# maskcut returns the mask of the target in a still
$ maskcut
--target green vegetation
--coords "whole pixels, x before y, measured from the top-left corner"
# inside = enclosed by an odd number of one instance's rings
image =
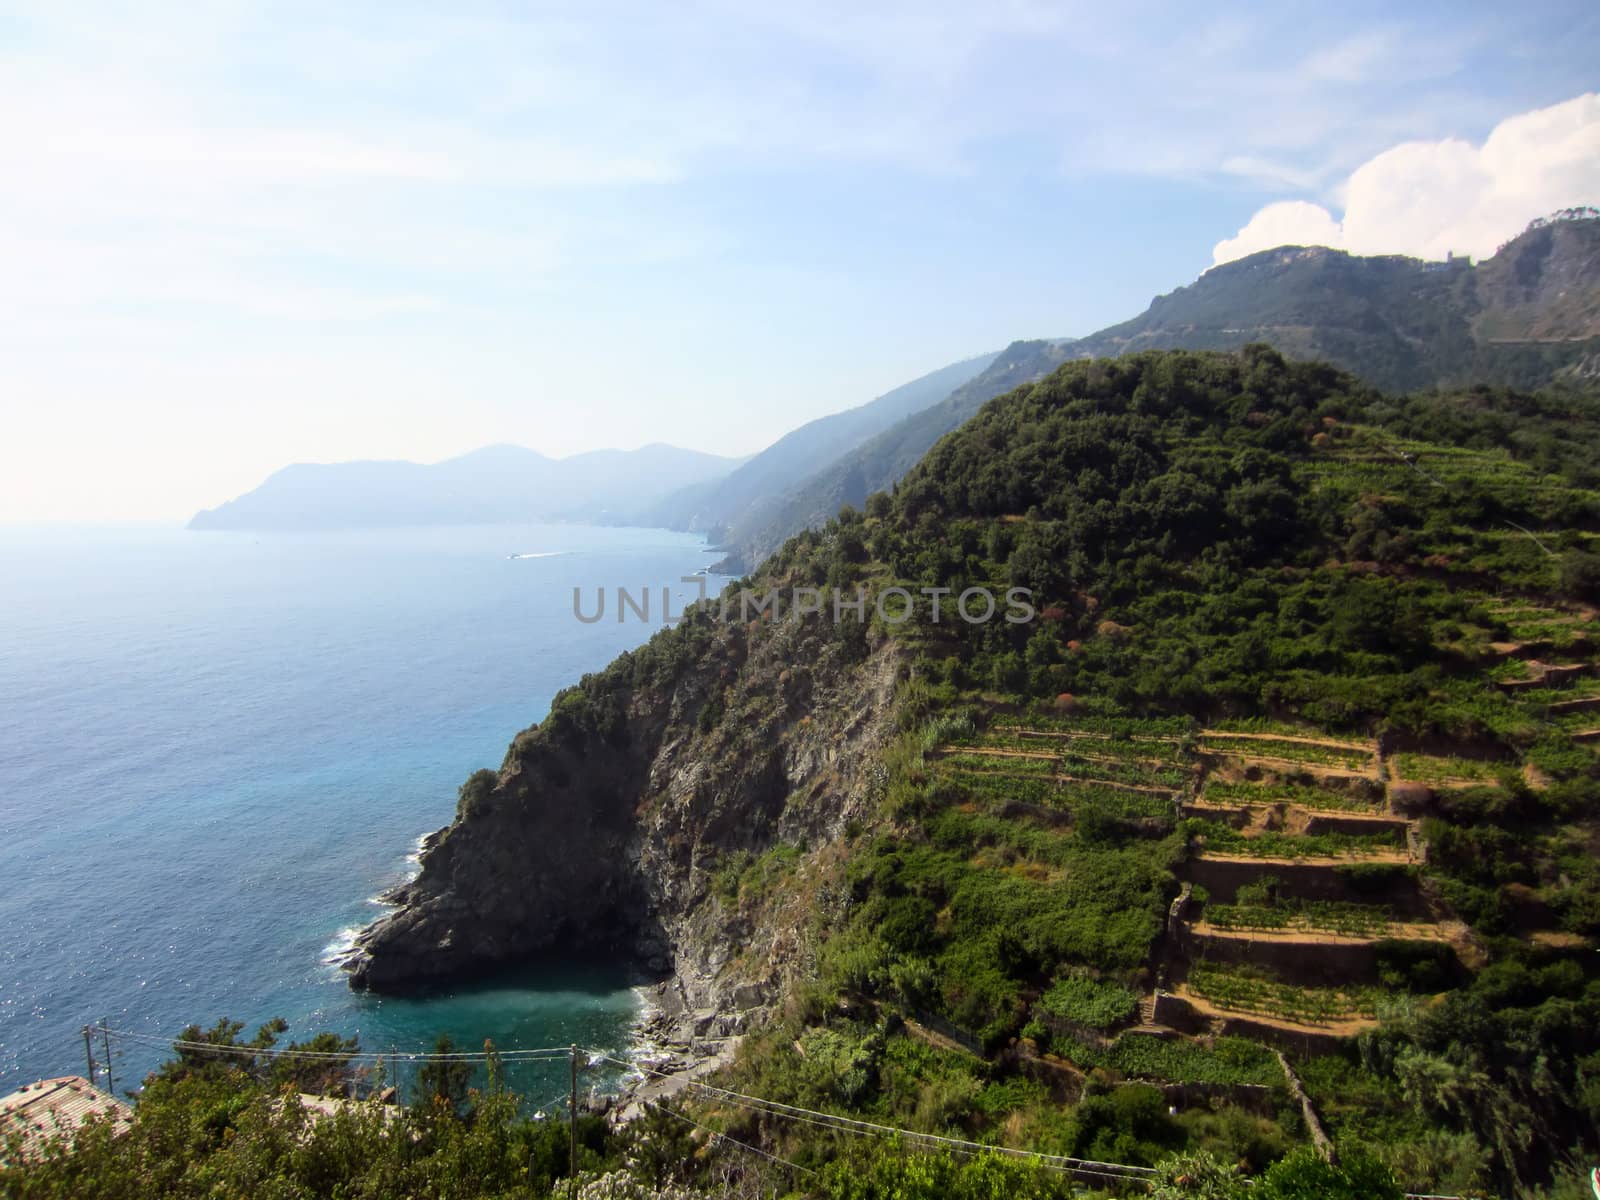
[[[1269,973],[1258,969],[1216,967],[1209,964],[1195,964],[1188,981],[1189,990],[1225,1009],[1309,1024],[1320,1024],[1375,1016],[1382,994],[1376,989],[1336,989],[1295,986],[1273,978]]]
[[[1371,752],[1371,741],[1369,737],[1333,733],[1315,727],[1264,717],[1230,717],[1214,721],[1205,732],[1210,733],[1229,733],[1274,734],[1292,738],[1307,738],[1319,741],[1338,743],[1363,752]]]
[[[1370,747],[1354,746],[1346,748],[1260,736],[1233,737],[1207,734],[1201,734],[1201,746],[1207,753],[1245,758],[1270,758],[1311,765],[1335,767],[1347,771],[1359,772],[1371,769],[1373,753]]]
[[[768,622],[723,621],[710,604],[557,697],[547,722],[514,743],[507,768],[560,770],[629,745],[634,699],[665,692],[688,716],[672,730],[720,761],[775,762],[756,703],[809,720],[812,694],[853,705],[869,690],[896,687],[885,747],[840,843],[781,846],[777,822],[753,822],[725,842],[674,843],[742,939],[805,862],[807,891],[778,940],[801,982],[745,1040],[725,1080],[747,1095],[979,1143],[1126,1162],[1245,1163],[1253,1196],[1394,1196],[1396,1184],[1531,1194],[1567,1155],[1600,1155],[1600,965],[1588,939],[1600,935],[1600,757],[1547,709],[1574,691],[1555,679],[1521,690],[1496,675],[1507,641],[1537,633],[1582,663],[1595,653],[1569,634],[1592,590],[1600,508],[1600,398],[1588,393],[1439,392],[1389,399],[1332,369],[1252,346],[1232,355],[1173,353],[1076,362],[991,404],[934,447],[894,490],[786,542],[749,583],[755,587],[1030,588],[1039,619],[1027,624],[912,621],[816,624],[814,660],[774,662],[784,632]],[[704,1126],[797,1164],[812,1195],[1053,1195],[1060,1182],[1008,1163],[900,1157],[863,1149],[834,1128],[786,1125],[734,1103],[701,1103],[690,1114]],[[1440,940],[1376,942],[1368,977],[1317,989],[1265,970],[1188,961],[1163,933],[1182,878],[1202,883],[1245,879],[1230,903],[1193,891],[1203,918],[1223,928],[1394,935],[1396,912],[1471,926],[1471,963]],[[1337,1170],[1296,1151],[1306,1138],[1274,1050],[1246,1038],[1165,1037],[1129,1028],[1139,997],[1180,981],[1227,1010],[1329,1025],[1356,1016],[1367,1030],[1333,1054],[1285,1049],[1344,1151]],[[491,1122],[492,1101],[444,1088],[434,1141],[355,1142],[351,1177],[399,1180],[391,1194],[454,1194],[450,1163],[481,1155],[488,1192],[529,1186],[542,1141]],[[737,1152],[714,1140],[681,1154],[663,1116],[657,1144],[595,1145],[593,1167],[648,1159],[692,1185],[703,1162]],[[236,1102],[213,1095],[172,1124],[206,1132],[203,1155],[258,1154],[254,1131],[219,1140]],[[1377,810],[1386,784],[1428,851],[1411,862],[1403,832],[1346,834],[1327,815]],[[1197,789],[1203,803],[1256,806],[1246,826],[1174,813]],[[249,1165],[251,1186],[300,1169],[314,1156],[290,1150]],[[1383,740],[1399,779],[1463,784],[1401,791],[1368,753]],[[148,1190],[194,1194],[181,1153]],[[505,794],[483,779],[462,791],[472,812]],[[1206,862],[1217,854],[1291,859],[1284,867]],[[1209,1173],[1210,1195],[1239,1195],[1228,1172]],[[1317,810],[1318,828],[1270,805]],[[780,1194],[797,1183],[769,1162]]]
[[[1272,1052],[1253,1042],[1237,1038],[1218,1038],[1209,1046],[1185,1040],[1167,1039],[1145,1034],[1128,1034],[1118,1039],[1109,1051],[1104,1053],[1080,1047],[1065,1055],[1082,1065],[1110,1067],[1129,1077],[1193,1084],[1276,1086],[1283,1082],[1282,1072]]]
[[[1211,853],[1269,858],[1354,857],[1366,854],[1403,852],[1406,846],[1403,832],[1354,835],[1335,833],[1308,835],[1268,830],[1247,834],[1219,822],[1197,817],[1184,819],[1180,827],[1202,849]]]
[[[852,916],[823,946],[825,984],[878,1003],[930,1011],[995,1052],[1019,1035],[1091,1072],[1172,1081],[1277,1083],[1275,1060],[1219,1061],[1217,1047],[1127,1033],[1105,1048],[1042,1025],[1092,977],[1150,987],[1151,950],[1184,857],[1194,852],[1285,859],[1327,872],[1347,898],[1314,901],[1275,896],[1206,904],[1204,918],[1223,928],[1386,937],[1400,931],[1388,900],[1425,884],[1478,931],[1495,961],[1523,953],[1506,939],[1535,910],[1564,930],[1594,929],[1596,871],[1579,864],[1600,820],[1599,760],[1543,711],[1564,688],[1525,696],[1495,687],[1496,643],[1537,632],[1584,656],[1566,601],[1587,587],[1584,563],[1600,524],[1600,400],[1575,393],[1540,398],[1485,391],[1387,399],[1324,367],[1293,365],[1258,347],[1231,358],[1173,353],[1075,364],[992,405],[932,450],[887,499],[788,543],[763,571],[766,580],[892,581],[908,588],[1030,587],[1041,619],[1028,626],[911,623],[871,629],[917,655],[900,704],[903,726],[936,756],[892,766],[885,799],[894,835],[851,863]],[[1444,942],[1378,942],[1374,977],[1336,989],[1302,987],[1249,968],[1197,967],[1189,985],[1230,1010],[1320,1024],[1375,1017],[1414,993],[1457,992],[1468,980]],[[1422,829],[1428,863],[1408,864],[1404,831],[1306,833],[1270,812],[1246,829],[1198,816],[1173,824],[1160,793],[1188,788],[1198,752],[1218,765],[1199,793],[1204,802],[1360,814],[1383,806],[1375,740],[1390,736],[1474,750],[1393,754],[1396,779],[1480,785],[1441,790]],[[1575,1144],[1584,1055],[1600,1053],[1600,1035],[1586,1035],[1564,1061],[1562,1087],[1528,1102]],[[1425,1121],[1374,1148],[1417,1171]],[[1522,1150],[1501,1160],[1500,1179],[1542,1174],[1548,1164]],[[1156,789],[1150,808],[1107,802],[1112,787]],[[1500,597],[1514,592],[1551,598],[1517,612]],[[1536,792],[1519,777],[1525,763],[1549,776]],[[962,732],[933,733],[945,713],[961,713]],[[1522,908],[1503,889],[1511,882],[1529,890]]]
[[[499,1085],[500,1073],[491,1061],[487,1088],[468,1091],[458,1065],[432,1062],[408,1106],[355,1103],[328,1117],[305,1108],[293,1097],[298,1090],[341,1091],[357,1082],[349,1067],[318,1061],[311,1073],[291,1060],[186,1048],[145,1082],[129,1133],[117,1137],[105,1122],[90,1122],[72,1143],[59,1140],[42,1156],[0,1168],[0,1193],[18,1200],[111,1200],[155,1196],[256,1200],[265,1196],[310,1200],[334,1195],[375,1200],[423,1195],[469,1198],[520,1195],[549,1196],[570,1168],[567,1127],[519,1116],[517,1099]],[[591,1172],[620,1162],[632,1138],[614,1138],[601,1118],[585,1116],[579,1123],[579,1170]],[[181,1036],[224,1046],[268,1050],[285,1028],[281,1021],[269,1023],[248,1043],[238,1042],[239,1023],[225,1021],[207,1032],[191,1026]],[[331,1049],[325,1035],[289,1049]],[[351,1040],[337,1045],[338,1053],[354,1053],[358,1046]]]
[[[1214,804],[1245,804],[1262,805],[1281,804],[1316,810],[1341,811],[1372,811],[1381,801],[1381,795],[1358,789],[1334,789],[1287,783],[1236,783],[1208,780],[1203,793],[1205,801]]]
[[[1075,974],[1056,981],[1038,1002],[1038,1009],[1046,1014],[1090,1029],[1105,1030],[1114,1028],[1131,1020],[1137,1012],[1138,998],[1133,992],[1113,982],[1097,980],[1082,974]]]
[[[1326,901],[1279,901],[1269,904],[1208,904],[1204,911],[1204,921],[1218,928],[1228,930],[1283,931],[1305,931],[1364,937],[1382,937],[1394,923],[1393,915],[1383,907],[1354,903]]]

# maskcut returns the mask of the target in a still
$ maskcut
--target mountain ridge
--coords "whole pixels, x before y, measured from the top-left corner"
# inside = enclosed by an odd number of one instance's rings
[[[1113,357],[1142,350],[1235,350],[1261,342],[1296,360],[1328,362],[1381,389],[1396,391],[1480,383],[1524,388],[1600,374],[1600,218],[1583,209],[1566,218],[1536,221],[1478,265],[1464,259],[1434,262],[1397,255],[1360,256],[1324,247],[1285,246],[1267,250],[1210,268],[1195,281],[1154,298],[1143,314],[1086,336],[1014,343],[957,395],[904,421],[728,525],[725,570],[751,569],[792,535],[894,483],[913,462],[990,398],[1045,375],[1067,359]],[[995,370],[1013,355],[1008,370]]]
[[[683,490],[668,497],[645,513],[646,521],[693,532],[719,531],[738,519],[747,508],[802,480],[896,421],[936,403],[987,367],[996,356],[989,353],[952,363],[899,386],[862,405],[821,417],[792,430],[753,456],[722,479]]]
[[[196,514],[187,525],[190,530],[291,529],[586,519],[623,523],[643,506],[687,485],[725,474],[745,461],[652,442],[632,451],[601,449],[556,459],[519,445],[496,443],[428,465],[405,460],[357,460],[335,463],[295,463],[281,468],[248,493]]]

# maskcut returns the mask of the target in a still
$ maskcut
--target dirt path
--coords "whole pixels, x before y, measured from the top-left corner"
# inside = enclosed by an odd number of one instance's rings
[[[1421,922],[1391,922],[1381,931],[1370,934],[1344,934],[1322,930],[1295,928],[1267,930],[1224,928],[1201,921],[1189,925],[1194,936],[1220,941],[1251,942],[1278,945],[1360,945],[1390,939],[1455,943],[1450,931],[1436,924]]]
[[[910,1018],[903,1018],[906,1031],[914,1038],[936,1048],[960,1055],[970,1059],[977,1057],[966,1046]]]
[[[1216,862],[1260,864],[1266,866],[1317,866],[1324,865],[1330,868],[1341,865],[1362,864],[1407,865],[1411,861],[1408,852],[1399,850],[1385,851],[1350,852],[1342,855],[1306,855],[1297,857],[1275,856],[1264,856],[1208,852],[1202,848],[1193,857]]]

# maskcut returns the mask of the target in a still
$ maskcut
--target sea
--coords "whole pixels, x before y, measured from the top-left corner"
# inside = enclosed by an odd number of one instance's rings
[[[400,998],[352,993],[335,962],[359,928],[386,912],[376,897],[415,872],[419,838],[451,821],[459,785],[475,768],[499,766],[512,734],[544,718],[554,694],[661,628],[635,619],[576,620],[574,588],[592,616],[597,589],[672,587],[677,612],[699,589],[682,581],[714,561],[701,537],[659,530],[559,525],[407,528],[303,533],[190,532],[173,526],[0,527],[0,1095],[33,1080],[87,1071],[84,1026],[106,1027],[93,1037],[101,1084],[134,1093],[185,1026],[286,1019],[282,1044],[331,1030],[391,1056],[391,1080],[408,1087],[407,1054],[430,1050],[441,1033],[463,1048],[531,1049],[574,1045],[624,1058],[636,1050],[643,1001],[617,963],[543,961],[435,992]],[[532,1110],[567,1092],[566,1061],[516,1064],[508,1078]]]

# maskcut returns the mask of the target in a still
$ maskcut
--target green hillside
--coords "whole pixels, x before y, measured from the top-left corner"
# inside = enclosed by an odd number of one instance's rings
[[[914,650],[878,829],[861,834],[846,868],[852,916],[825,944],[817,1016],[856,996],[875,1017],[822,1022],[867,1049],[886,1012],[926,1012],[963,1030],[985,1055],[954,1118],[976,1135],[1026,1129],[1028,1143],[1078,1155],[1156,1157],[1162,1143],[1097,1142],[1058,1100],[1122,1078],[1214,1085],[1281,1081],[1275,1061],[1247,1049],[1257,1042],[1289,1050],[1335,1134],[1401,1165],[1433,1155],[1416,1190],[1488,1185],[1548,1172],[1551,1148],[1593,1147],[1600,1102],[1600,786],[1600,613],[1600,403],[1571,394],[1535,398],[1482,391],[1390,401],[1332,370],[1253,348],[1236,357],[1170,353],[1072,365],[991,405],[935,447],[890,495],[788,544],[763,573],[767,579],[1035,590],[1043,618],[1031,626],[914,620],[882,633]],[[1272,1136],[1241,1117],[1234,1134],[1186,1117],[1160,1135],[1247,1156]],[[801,1069],[787,1027],[747,1057],[767,1095]],[[1091,987],[1164,999],[1106,1021]],[[878,1089],[869,1103],[910,1118],[906,1103]]]
[[[549,719],[516,737],[500,770],[474,774],[396,913],[365,934],[357,982],[375,987],[461,974],[544,949],[625,952],[665,969],[710,1006],[685,1012],[684,1053],[716,1063],[725,1032],[742,1032],[737,1053],[613,1143],[597,1131],[583,1162],[711,1194],[910,1197],[1065,1194],[1069,1173],[1086,1186],[1237,1197],[1247,1175],[1255,1196],[1540,1195],[1600,1152],[1600,399],[1578,391],[1464,391],[1389,398],[1336,370],[1252,346],[1236,353],[1169,352],[1071,363],[986,405],[885,493],[788,542],[745,585],[761,593],[811,587],[944,598],[844,618],[758,615],[710,603],[556,698]],[[475,1134],[472,1125],[315,1142],[332,1179],[444,1179],[480,1161],[505,1195],[521,1179],[538,1195],[564,1171],[543,1133]],[[218,1088],[201,1126],[248,1130],[246,1147],[285,1174],[302,1162],[253,1122],[255,1076],[232,1111]],[[1033,620],[961,620],[961,595],[1030,590]],[[1052,1159],[966,1158],[979,1145]],[[1340,1155],[1335,1169],[1309,1149],[1324,1131]],[[420,1136],[442,1156],[419,1166]]]
[[[859,507],[870,492],[889,488],[945,433],[956,428],[989,399],[1045,375],[1065,359],[1122,355],[1152,349],[1235,350],[1249,343],[1267,343],[1292,359],[1328,362],[1389,391],[1483,385],[1528,388],[1600,374],[1600,221],[1591,210],[1576,210],[1569,218],[1536,223],[1483,262],[1430,262],[1398,256],[1364,257],[1318,247],[1280,247],[1213,268],[1191,284],[1155,298],[1143,314],[1082,338],[1016,343],[945,401],[900,422],[800,483],[784,485],[729,522],[727,540],[743,563],[758,563],[790,536],[831,516],[845,502]]]

